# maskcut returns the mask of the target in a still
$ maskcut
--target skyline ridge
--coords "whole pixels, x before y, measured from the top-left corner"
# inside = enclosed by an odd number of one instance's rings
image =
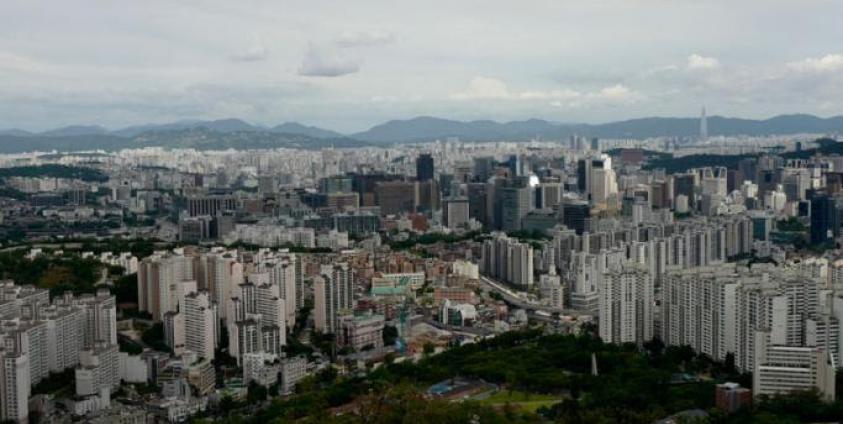
[[[243,118],[235,117],[212,119],[181,119],[168,122],[138,124],[126,126],[110,127],[96,123],[86,124],[77,123],[57,126],[41,131],[19,128],[21,127],[0,128],[0,135],[31,136],[57,136],[103,134],[131,137],[145,132],[174,130],[204,127],[213,130],[220,130],[225,132],[238,131],[272,132],[309,135],[301,131],[307,130],[333,133],[335,137],[351,137],[369,132],[379,127],[392,124],[425,121],[435,121],[462,124],[489,124],[502,125],[535,123],[551,125],[557,127],[593,127],[651,120],[695,120],[700,123],[700,117],[653,115],[592,123],[569,121],[559,121],[534,117],[522,119],[461,119],[432,115],[419,115],[411,117],[389,119],[373,125],[362,131],[343,132],[335,130],[327,126],[315,125],[305,121],[287,120],[277,124],[265,124],[253,122]],[[802,118],[829,121],[843,118],[843,113],[824,116],[808,113],[783,113],[764,118],[752,118],[729,115],[707,115],[705,120],[730,120],[762,123],[787,118]],[[328,135],[316,138],[329,138]],[[295,129],[290,132],[284,129]]]

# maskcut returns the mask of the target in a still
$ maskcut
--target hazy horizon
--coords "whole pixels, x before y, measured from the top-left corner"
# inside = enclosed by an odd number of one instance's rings
[[[843,33],[835,19],[843,14],[843,3],[827,1],[664,2],[659,0],[535,2],[520,4],[502,1],[426,2],[422,4],[375,1],[362,3],[252,1],[245,7],[224,1],[111,3],[90,0],[56,3],[10,0],[0,6],[0,127],[40,131],[70,125],[101,125],[110,129],[191,119],[207,120],[233,118],[270,126],[293,121],[350,134],[388,120],[430,115],[447,119],[511,121],[535,118],[556,122],[599,123],[654,116],[697,116],[703,103],[711,115],[758,119],[797,112],[829,117],[843,113],[843,49],[838,45]]]

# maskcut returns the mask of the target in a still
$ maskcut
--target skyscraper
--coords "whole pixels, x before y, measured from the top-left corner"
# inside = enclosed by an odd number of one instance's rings
[[[831,239],[833,232],[833,216],[835,212],[834,199],[823,193],[816,193],[811,197],[810,236],[810,241],[812,245],[821,245],[826,243]]]
[[[649,340],[653,337],[653,320],[652,305],[654,297],[654,287],[652,275],[644,269],[634,268],[630,268],[606,273],[600,281],[599,296],[599,333],[602,340],[611,343],[636,343],[640,345]]]
[[[434,179],[434,160],[430,154],[420,154],[416,161],[416,172],[418,181],[426,181]]]
[[[708,136],[707,119],[705,107],[703,106],[701,111],[700,126],[700,139],[704,141],[707,140]]]
[[[209,360],[213,360],[217,341],[216,326],[217,318],[216,307],[211,303],[208,291],[196,291],[185,296],[184,306],[185,320],[185,348],[195,353],[200,357]]]
[[[315,326],[319,332],[335,334],[338,329],[340,315],[353,309],[354,305],[353,292],[353,278],[352,273],[347,263],[341,263],[332,265],[323,265],[321,269],[322,276],[314,279],[314,304]]]
[[[518,231],[522,229],[522,220],[532,208],[533,204],[532,199],[532,189],[529,187],[504,187],[501,192],[501,229],[505,231]]]

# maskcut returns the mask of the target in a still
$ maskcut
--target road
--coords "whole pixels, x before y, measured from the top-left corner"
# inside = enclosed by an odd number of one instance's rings
[[[480,281],[486,288],[501,295],[506,302],[526,310],[541,311],[549,313],[547,314],[559,313],[560,315],[577,316],[582,315],[584,312],[573,309],[561,308],[553,307],[536,303],[530,302],[518,296],[514,291],[510,289],[503,283],[494,281],[485,276],[481,276]]]

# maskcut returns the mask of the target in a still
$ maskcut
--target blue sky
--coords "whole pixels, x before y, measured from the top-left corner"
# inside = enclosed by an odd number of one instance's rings
[[[601,122],[646,116],[696,116],[704,103],[710,114],[759,118],[785,113],[843,114],[843,29],[838,22],[843,13],[843,2],[811,0],[688,1],[684,0],[428,1],[375,0],[363,1],[221,1],[63,1],[7,0],[0,2],[0,128],[44,129],[69,124],[99,124],[112,128],[152,122],[236,117],[267,126],[293,120],[352,133],[385,120],[427,115],[461,119],[515,120],[534,117],[563,122]]]

